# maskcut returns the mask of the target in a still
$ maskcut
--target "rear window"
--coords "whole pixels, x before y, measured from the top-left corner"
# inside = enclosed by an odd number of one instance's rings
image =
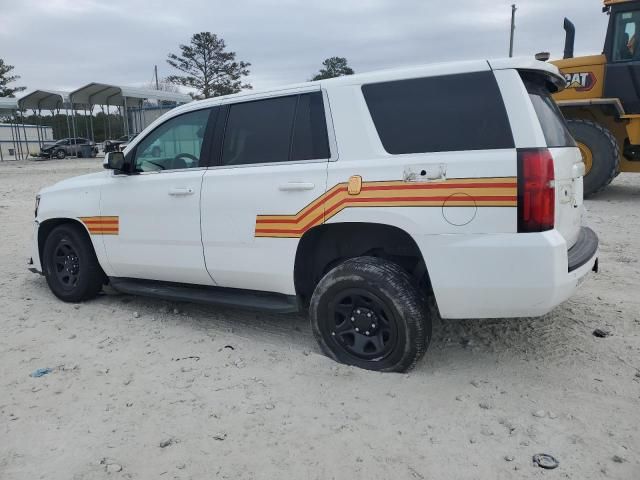
[[[551,96],[548,89],[543,81],[537,81],[532,78],[524,78],[526,87],[540,123],[548,147],[552,148],[565,147],[576,147],[575,142],[568,129],[563,114]]]
[[[507,115],[499,88],[492,72],[472,73],[396,81],[364,85],[362,90],[378,134],[386,151],[391,154],[403,154],[450,151],[479,150],[514,148],[514,142]]]

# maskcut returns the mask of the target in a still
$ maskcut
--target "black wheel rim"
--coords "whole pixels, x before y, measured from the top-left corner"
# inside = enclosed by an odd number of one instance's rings
[[[357,288],[343,291],[329,304],[328,319],[328,333],[333,344],[351,356],[359,360],[372,361],[377,361],[386,357],[395,349],[398,339],[396,319],[391,310],[381,298],[365,289]]]
[[[62,287],[66,289],[72,289],[76,287],[78,283],[80,272],[80,260],[75,247],[67,238],[63,238],[58,243],[53,253],[53,267],[56,278]]]

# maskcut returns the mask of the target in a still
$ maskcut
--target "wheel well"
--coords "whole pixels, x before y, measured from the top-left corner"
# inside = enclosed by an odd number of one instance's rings
[[[77,220],[68,218],[58,218],[54,219],[50,219],[43,222],[39,225],[38,232],[38,247],[40,260],[42,261],[43,248],[47,238],[53,229],[64,224],[72,224],[80,226],[82,230],[93,249],[93,244],[83,224]]]
[[[419,282],[424,282],[426,287],[430,289],[430,284],[424,259],[416,243],[408,233],[401,229],[390,225],[365,223],[340,223],[317,226],[306,233],[299,242],[295,258],[294,277],[296,292],[304,306],[308,305],[316,285],[327,272],[338,264],[350,258],[362,256],[372,256],[386,259],[395,262],[408,272]]]

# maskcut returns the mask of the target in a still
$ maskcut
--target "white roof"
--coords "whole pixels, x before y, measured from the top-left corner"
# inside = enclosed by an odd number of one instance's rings
[[[0,114],[10,114],[17,110],[17,99],[12,98],[0,97]]]
[[[17,101],[21,109],[33,109],[38,110],[43,109],[52,110],[62,108],[64,105],[69,103],[69,93],[55,90],[36,90],[22,97]]]
[[[535,70],[543,72],[551,76],[554,83],[561,91],[566,82],[555,65],[549,63],[538,61],[531,57],[516,57],[503,59],[462,61],[428,64],[416,66],[381,70],[322,80],[289,85],[262,91],[246,90],[236,94],[221,96],[193,102],[173,110],[170,114],[175,115],[187,111],[227,103],[239,98],[261,97],[265,94],[292,91],[303,89],[308,91],[317,90],[324,86],[353,85],[360,85],[371,83],[423,77],[427,76],[448,75],[495,70],[514,69],[531,71]]]
[[[92,83],[70,92],[70,99],[74,104],[93,105],[106,105],[123,106],[125,97],[128,103],[134,105],[148,99],[181,103],[187,103],[192,100],[190,96],[185,94],[142,88],[121,86],[98,83]]]

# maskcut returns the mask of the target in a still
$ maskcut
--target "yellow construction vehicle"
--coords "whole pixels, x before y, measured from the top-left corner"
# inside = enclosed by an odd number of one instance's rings
[[[573,54],[575,35],[575,26],[565,18],[566,37],[564,59],[552,62],[561,70],[567,80],[567,88],[554,97],[566,117],[568,125],[582,153],[586,168],[584,183],[584,195],[591,195],[603,189],[621,172],[640,172],[640,0],[604,0],[603,12],[610,16],[603,54],[574,58]]]

